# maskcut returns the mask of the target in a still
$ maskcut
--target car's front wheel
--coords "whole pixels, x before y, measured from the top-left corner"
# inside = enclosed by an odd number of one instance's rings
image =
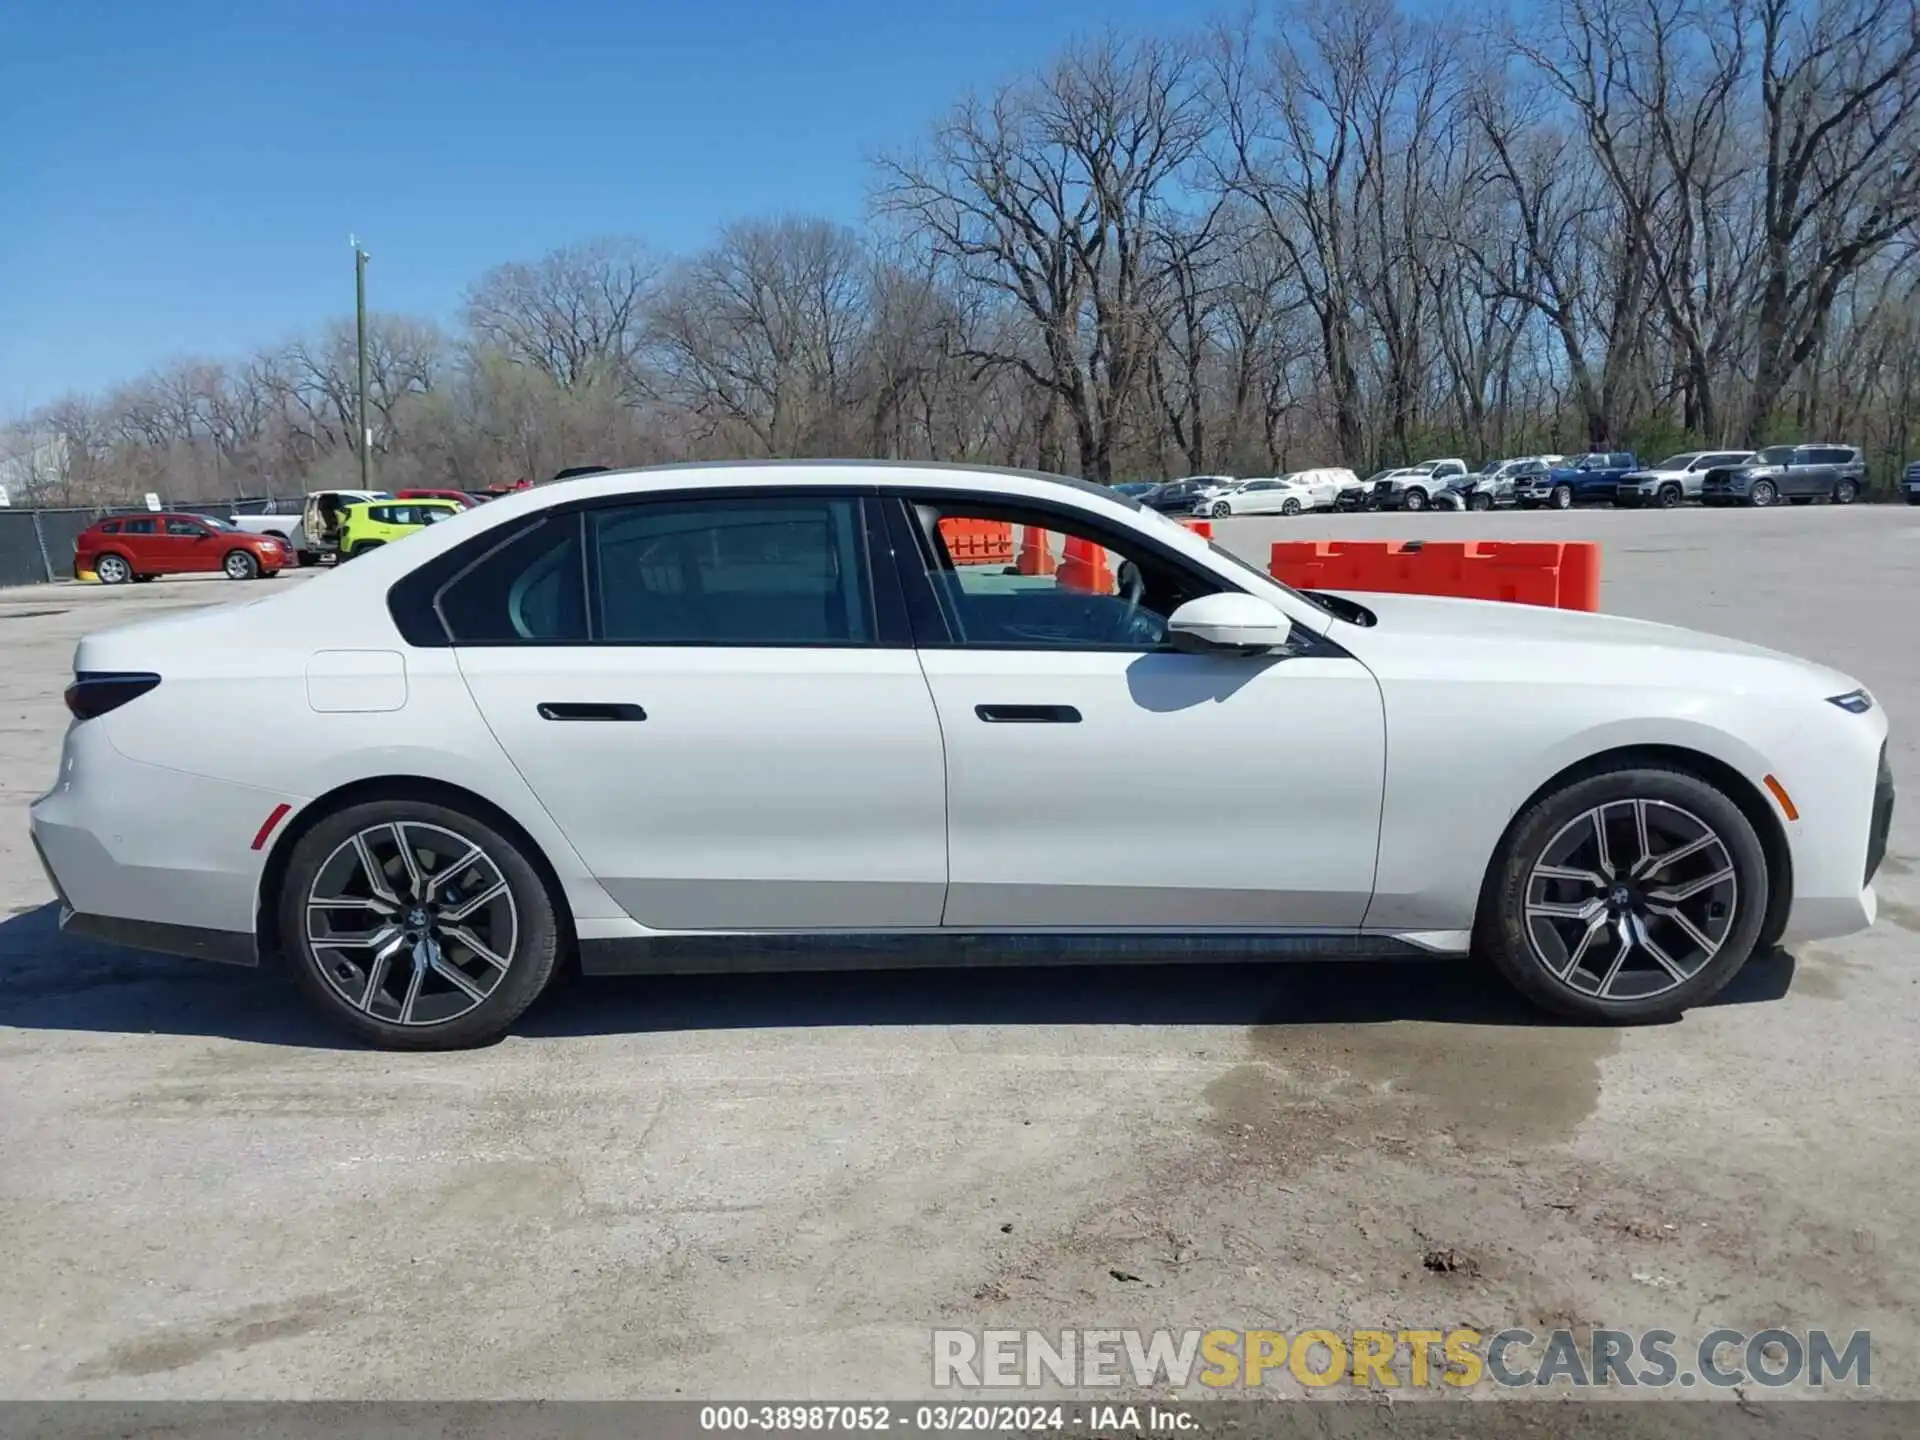
[[[1225,518],[1231,516],[1231,509],[1229,503],[1223,500],[1212,503],[1208,513],[1213,518]]]
[[[1740,969],[1753,949],[1768,910],[1769,882],[1763,849],[1750,820],[1725,793],[1689,772],[1658,765],[1628,764],[1574,781],[1535,803],[1516,820],[1486,882],[1476,934],[1477,944],[1523,995],[1549,1011],[1576,1018],[1626,1024],[1667,1019],[1711,997]]]
[[[1428,498],[1424,491],[1417,489],[1409,489],[1405,493],[1401,502],[1404,509],[1410,512],[1419,512],[1428,509]]]
[[[1554,486],[1550,495],[1550,502],[1553,508],[1562,510],[1571,508],[1573,501],[1573,491],[1569,485],[1562,484]]]
[[[1472,496],[1469,502],[1469,508],[1474,511],[1479,512],[1489,511],[1495,506],[1491,495],[1480,493]]]
[[[1749,503],[1756,507],[1767,507],[1772,505],[1777,497],[1777,489],[1771,481],[1760,480],[1753,483],[1749,496]]]
[[[425,801],[394,799],[354,804],[320,820],[294,843],[279,901],[280,945],[303,992],[335,1023],[378,1046],[419,1050],[456,1049],[487,1043],[502,1034],[544,989],[556,963],[560,928],[551,897],[523,846],[480,818]]]
[[[1683,492],[1679,485],[1670,484],[1661,486],[1657,495],[1657,502],[1660,508],[1677,508],[1683,501]]]
[[[236,549],[229,552],[224,559],[222,568],[228,579],[238,581],[247,581],[257,577],[260,569],[257,559],[253,554],[245,550]]]

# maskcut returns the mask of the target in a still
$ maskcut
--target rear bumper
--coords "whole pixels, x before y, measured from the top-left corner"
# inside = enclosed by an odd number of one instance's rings
[[[34,849],[62,906],[62,930],[107,942],[235,963],[254,964],[256,897],[264,856],[250,846],[275,798],[250,787],[216,781],[130,760],[113,747],[98,719],[70,728],[57,785],[31,805],[29,827]]]

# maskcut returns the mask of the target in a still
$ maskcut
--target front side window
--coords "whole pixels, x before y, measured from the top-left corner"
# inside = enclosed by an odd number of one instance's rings
[[[1757,454],[1759,462],[1769,466],[1787,466],[1795,462],[1795,452],[1793,447],[1787,446],[1768,447]]]
[[[178,518],[165,521],[165,533],[170,536],[192,538],[206,533],[205,528],[192,521]]]
[[[1146,650],[1168,648],[1168,617],[1188,600],[1229,588],[1161,558],[1147,547],[1113,546],[1104,534],[1055,518],[1045,525],[1023,523],[1015,510],[943,505],[918,507],[930,578],[955,644],[993,647]],[[1006,537],[1000,544],[984,547],[958,542],[958,537],[983,533]]]

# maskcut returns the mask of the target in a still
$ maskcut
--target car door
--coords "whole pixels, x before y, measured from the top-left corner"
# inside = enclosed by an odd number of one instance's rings
[[[856,492],[758,489],[742,492],[688,491],[602,503],[555,515],[449,583],[438,602],[470,691],[508,755],[608,893],[644,926],[666,931],[887,930],[938,925],[947,878],[944,760],[936,711],[900,611],[886,555],[868,548],[869,505]]]
[[[1231,493],[1228,498],[1235,513],[1252,515],[1277,513],[1281,508],[1285,495],[1284,487],[1278,480],[1256,480]]]
[[[1803,447],[1794,449],[1789,464],[1782,478],[1781,490],[1783,494],[1798,498],[1805,498],[1824,493],[1831,488],[1826,466],[1822,462],[1824,453],[1813,447]]]
[[[164,519],[159,540],[166,573],[193,573],[218,569],[221,557],[214,553],[213,533],[207,526],[189,517],[173,516]]]
[[[1372,892],[1386,751],[1381,699],[1375,678],[1346,652],[1299,625],[1287,652],[1250,657],[1180,652],[1167,642],[1166,619],[1181,602],[1261,583],[1238,584],[1126,527],[1065,506],[956,495],[901,495],[891,514],[902,577],[945,742],[949,890],[943,921],[948,929],[1155,929],[1347,930],[1361,923]],[[1025,525],[1077,562],[1051,575],[1009,575],[1003,566],[955,561],[940,536],[943,520]]]

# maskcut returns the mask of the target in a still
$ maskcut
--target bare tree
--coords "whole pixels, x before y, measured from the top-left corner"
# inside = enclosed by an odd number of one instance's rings
[[[565,389],[610,381],[628,393],[637,393],[641,381],[636,361],[642,344],[646,315],[663,267],[643,245],[631,239],[605,239],[554,250],[535,262],[506,264],[488,271],[469,289],[465,310],[466,325],[475,342],[506,357],[509,361],[539,370]]]

